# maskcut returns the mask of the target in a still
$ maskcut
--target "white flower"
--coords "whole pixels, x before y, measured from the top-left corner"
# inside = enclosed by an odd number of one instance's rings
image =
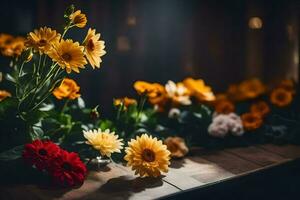
[[[83,134],[86,139],[87,139],[86,144],[93,146],[93,148],[99,151],[102,156],[112,157],[111,156],[111,154],[116,152],[117,153],[121,153],[121,149],[123,148],[123,139],[119,139],[119,136],[114,133],[116,132],[110,132],[109,128],[103,131],[100,129],[95,129],[93,130],[89,130],[87,131],[83,130]]]
[[[228,120],[229,118],[225,115],[222,114],[215,117],[212,122],[208,128],[209,135],[216,137],[218,137],[222,138],[226,136],[229,131]]]
[[[189,90],[181,83],[179,83],[177,84],[170,80],[169,80],[165,86],[165,89],[169,98],[170,98],[176,103],[178,103],[182,105],[190,105],[191,103],[190,97],[189,94]]]
[[[229,133],[230,133],[235,136],[239,136],[243,135],[244,131],[241,118],[237,115],[235,113],[231,113],[226,115],[224,114],[215,115],[213,116],[213,120],[212,122],[208,128],[209,135],[216,137],[224,137]]]
[[[178,108],[172,108],[169,110],[168,117],[171,118],[178,118],[181,112]]]

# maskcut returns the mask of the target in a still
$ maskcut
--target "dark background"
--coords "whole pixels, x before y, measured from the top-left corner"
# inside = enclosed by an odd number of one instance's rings
[[[57,0],[28,0],[24,1],[7,0],[1,1],[0,16],[1,23],[0,31],[16,35],[24,35],[36,28],[47,26],[61,31],[63,20],[63,13],[66,7],[72,3],[88,16],[88,24],[85,29],[74,29],[67,35],[81,42],[90,26],[96,29],[105,41],[107,54],[103,58],[101,69],[97,70],[83,70],[77,75],[71,75],[80,83],[82,95],[91,107],[99,103],[104,110],[108,110],[114,97],[133,96],[134,92],[131,85],[137,80],[143,80],[164,83],[168,80],[180,81],[187,76],[202,78],[217,91],[224,90],[228,84],[240,81],[246,78],[257,77],[269,82],[284,77],[297,79],[299,56],[298,50],[299,42],[299,34],[298,30],[300,3],[295,0],[274,0],[270,1],[256,0],[247,1],[241,0],[208,1],[198,0],[117,0],[83,0],[79,1]],[[260,17],[263,23],[262,29],[250,29],[248,25],[250,17]],[[6,60],[1,60],[1,65],[8,64]]]

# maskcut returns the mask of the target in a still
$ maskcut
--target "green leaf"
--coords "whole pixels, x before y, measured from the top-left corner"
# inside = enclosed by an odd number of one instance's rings
[[[0,153],[0,160],[2,161],[6,161],[15,160],[21,157],[23,149],[24,149],[24,145],[19,145],[21,146],[17,146],[11,149]]]
[[[42,127],[34,126],[33,125],[32,131],[30,133],[31,139],[34,140],[39,139],[43,139],[44,133],[44,131],[40,128]]]
[[[5,76],[6,80],[10,81],[14,83],[16,83],[16,79],[12,76],[10,74],[6,74]]]
[[[53,109],[54,108],[54,104],[50,103],[51,104],[44,104],[46,103],[42,104],[40,108],[38,109],[41,111],[49,111]]]

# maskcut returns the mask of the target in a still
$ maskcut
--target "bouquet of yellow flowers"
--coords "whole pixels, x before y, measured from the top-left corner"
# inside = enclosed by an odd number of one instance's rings
[[[88,119],[91,109],[85,109],[84,101],[80,97],[80,88],[74,80],[67,76],[72,73],[80,73],[89,63],[92,69],[99,68],[102,61],[101,57],[105,54],[105,42],[100,39],[100,34],[94,29],[89,28],[82,43],[73,40],[67,37],[70,30],[85,27],[87,23],[86,15],[79,10],[75,11],[73,4],[64,13],[65,25],[61,33],[48,27],[43,27],[28,33],[27,37],[16,37],[6,34],[0,34],[0,46],[1,54],[11,58],[10,67],[4,74],[5,80],[3,81],[0,93],[0,118],[1,122],[0,151],[0,158],[2,161],[11,160],[19,157],[23,154],[23,158],[40,170],[45,170],[51,174],[58,180],[61,178],[57,173],[62,173],[54,169],[53,165],[49,166],[49,159],[53,163],[59,164],[62,158],[67,159],[76,159],[71,163],[82,168],[79,180],[83,180],[86,171],[77,154],[73,154],[61,149],[49,140],[55,141],[59,144],[62,144],[69,134],[77,127],[82,131],[82,121],[86,114]],[[79,112],[82,114],[81,121],[72,119],[72,112]],[[77,183],[71,181],[66,184],[73,185]],[[62,106],[53,97],[60,101],[64,102]],[[67,105],[72,101],[72,106]],[[37,154],[33,153],[37,150]]]

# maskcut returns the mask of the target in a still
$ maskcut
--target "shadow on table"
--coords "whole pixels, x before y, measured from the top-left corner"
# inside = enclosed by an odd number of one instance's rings
[[[178,169],[184,166],[185,162],[186,163],[184,159],[173,159],[175,160],[171,160],[170,168]]]
[[[162,179],[148,178],[134,178],[134,180],[132,176],[122,176],[114,178],[113,178],[109,180],[96,191],[92,194],[87,197],[87,199],[93,199],[93,197],[107,197],[111,199],[115,198],[128,199],[132,194],[141,192],[147,189],[159,187],[163,185],[163,183]]]

